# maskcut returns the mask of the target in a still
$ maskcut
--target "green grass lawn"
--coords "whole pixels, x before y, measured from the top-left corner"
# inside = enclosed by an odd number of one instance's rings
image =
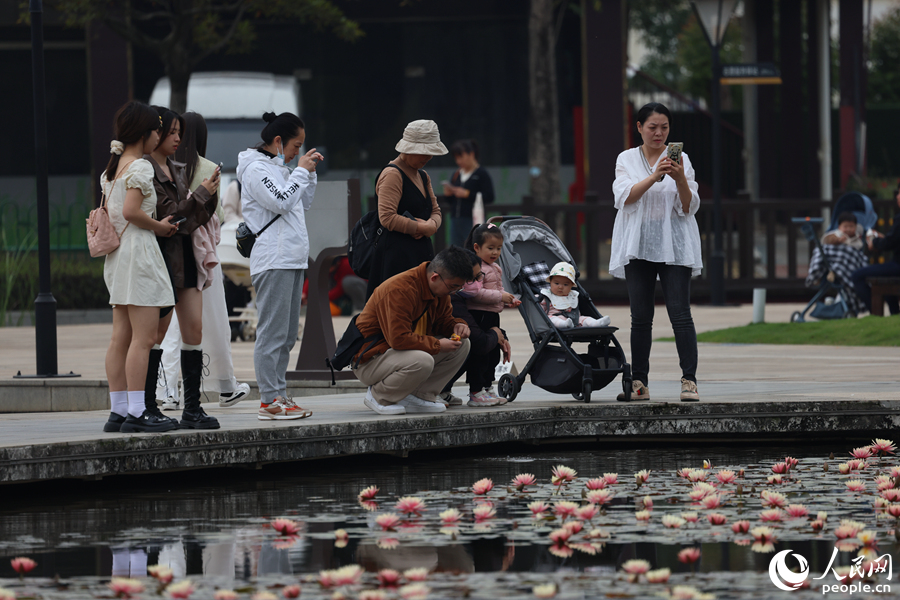
[[[900,314],[888,317],[872,317],[799,323],[770,323],[756,324],[711,331],[698,334],[698,342],[745,344],[786,344],[852,346],[900,346]],[[674,337],[659,338],[663,341],[674,341]]]

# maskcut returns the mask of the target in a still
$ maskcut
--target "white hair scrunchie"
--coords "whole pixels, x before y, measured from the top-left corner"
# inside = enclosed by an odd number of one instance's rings
[[[113,140],[110,144],[110,154],[122,155],[124,149],[124,144],[117,140]]]

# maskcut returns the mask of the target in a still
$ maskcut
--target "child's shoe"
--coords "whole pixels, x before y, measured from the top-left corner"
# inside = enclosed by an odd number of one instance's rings
[[[497,401],[495,406],[500,406],[504,405],[508,402],[506,398],[495,393],[493,385],[484,389],[484,393],[489,397],[493,398]]]
[[[631,399],[632,401],[639,400],[649,400],[649,388],[639,380],[635,379],[632,383],[632,390]],[[617,396],[617,401],[625,401],[624,392]]]
[[[491,397],[483,390],[474,394],[470,393],[468,396],[469,399],[467,405],[471,407],[488,407],[495,406],[498,402],[496,398]]]
[[[461,406],[464,400],[452,394],[452,392],[444,392],[438,395],[440,401],[448,407],[453,406]]]

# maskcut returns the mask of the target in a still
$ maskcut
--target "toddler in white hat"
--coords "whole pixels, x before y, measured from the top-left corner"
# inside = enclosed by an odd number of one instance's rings
[[[566,329],[574,327],[604,327],[610,324],[610,316],[604,316],[598,319],[581,315],[578,306],[578,291],[574,289],[575,283],[575,271],[573,266],[566,262],[560,262],[553,266],[547,279],[550,285],[540,291],[543,296],[541,303],[551,322],[559,329]]]

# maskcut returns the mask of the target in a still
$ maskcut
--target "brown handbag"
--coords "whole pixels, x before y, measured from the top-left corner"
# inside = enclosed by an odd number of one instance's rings
[[[89,216],[86,220],[87,240],[91,257],[99,257],[108,255],[119,247],[121,235],[116,233],[115,228],[110,220],[106,204],[106,194],[102,194],[100,206],[90,212]],[[110,191],[111,193],[118,179],[116,178]],[[127,223],[122,233],[127,229]]]

